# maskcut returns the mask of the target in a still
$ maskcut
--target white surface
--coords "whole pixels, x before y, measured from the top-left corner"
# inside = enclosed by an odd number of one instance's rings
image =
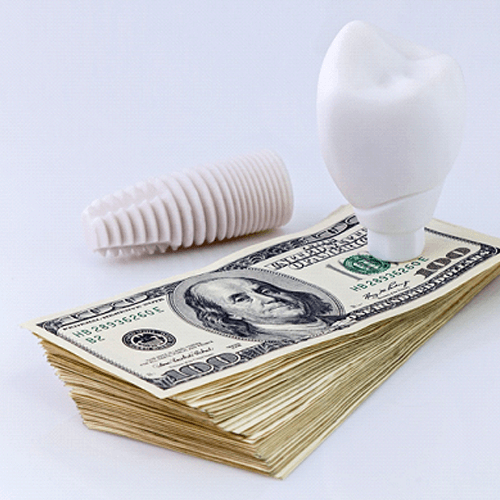
[[[450,56],[414,43],[363,21],[355,20],[345,25],[336,36],[325,56],[319,76],[317,104],[318,130],[323,157],[326,165],[340,191],[353,206],[360,222],[368,229],[368,249],[375,257],[392,262],[405,261],[417,258],[424,249],[423,227],[429,223],[437,204],[443,183],[459,152],[464,124],[466,99],[463,75],[457,62]]]
[[[182,171],[176,171],[161,177],[149,178],[93,201],[83,212],[82,221],[89,248],[105,256],[153,254],[157,250],[163,252],[169,249],[188,248],[193,245],[198,245],[228,238],[246,235],[283,226],[290,221],[293,211],[293,196],[291,182],[284,162],[276,153],[266,150]]]
[[[344,201],[321,161],[315,114],[316,85],[323,56],[337,31],[350,20],[363,19],[394,33],[453,56],[463,69],[468,91],[468,114],[461,151],[444,187],[436,217],[500,237],[499,189],[500,3],[491,1],[390,1],[148,2],[144,1],[30,2],[12,0],[0,3],[0,158],[2,173],[2,342],[0,369],[2,404],[0,412],[0,499],[107,499],[164,498],[243,499],[497,499],[500,495],[500,279],[490,285],[472,303],[442,329],[346,421],[289,478],[282,482],[107,434],[86,430],[68,393],[45,360],[35,338],[17,325],[26,320],[91,302],[161,278],[194,269],[268,236],[251,237],[208,247],[127,260],[106,259],[88,252],[79,219],[83,209],[94,199],[151,176],[268,147],[281,154],[290,170],[296,201],[294,217],[279,234],[301,230],[320,220]]]

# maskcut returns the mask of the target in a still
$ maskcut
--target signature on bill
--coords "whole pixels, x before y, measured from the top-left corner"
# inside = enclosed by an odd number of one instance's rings
[[[391,281],[386,288],[379,289],[376,293],[372,292],[368,292],[362,296],[366,300],[382,299],[393,295],[399,292],[408,288],[410,283],[408,279],[407,281],[399,282],[395,281]]]

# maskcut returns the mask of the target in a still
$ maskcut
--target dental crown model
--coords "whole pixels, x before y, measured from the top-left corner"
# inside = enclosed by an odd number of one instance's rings
[[[91,249],[105,255],[137,255],[196,245],[248,234],[282,226],[290,220],[293,209],[293,200],[291,184],[284,163],[278,155],[268,150],[216,164],[202,166],[182,172],[176,172],[168,176],[150,179],[95,201],[85,209],[82,216],[86,239]]]
[[[345,26],[336,36],[325,57],[319,77],[317,101],[318,127],[323,158],[334,180],[342,193],[353,206],[360,222],[368,229],[368,251],[376,257],[388,261],[406,261],[418,256],[424,248],[424,227],[431,219],[445,179],[459,150],[465,114],[465,88],[462,74],[458,65],[451,57],[414,44],[361,21],[353,21]]]

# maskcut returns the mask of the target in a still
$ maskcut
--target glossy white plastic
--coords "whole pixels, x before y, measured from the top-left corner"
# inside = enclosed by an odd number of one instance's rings
[[[105,255],[137,255],[187,247],[244,235],[282,226],[290,220],[293,209],[293,198],[290,180],[284,162],[275,152],[263,151],[215,164],[210,164],[142,182],[95,201],[84,210],[82,217],[87,242],[91,249]]]
[[[365,22],[353,21],[342,28],[327,51],[319,76],[317,100],[318,127],[323,158],[334,180],[342,193],[353,206],[360,222],[368,229],[368,250],[376,257],[390,261],[406,261],[418,256],[424,248],[423,228],[431,219],[445,179],[458,153],[465,116],[465,85],[459,65],[450,56],[433,51],[388,33]]]

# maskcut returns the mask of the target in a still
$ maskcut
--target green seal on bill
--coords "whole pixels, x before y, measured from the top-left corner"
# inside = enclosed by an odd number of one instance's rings
[[[343,265],[347,270],[365,275],[376,274],[380,273],[387,270],[390,266],[390,263],[376,258],[371,255],[353,255],[344,260]]]

